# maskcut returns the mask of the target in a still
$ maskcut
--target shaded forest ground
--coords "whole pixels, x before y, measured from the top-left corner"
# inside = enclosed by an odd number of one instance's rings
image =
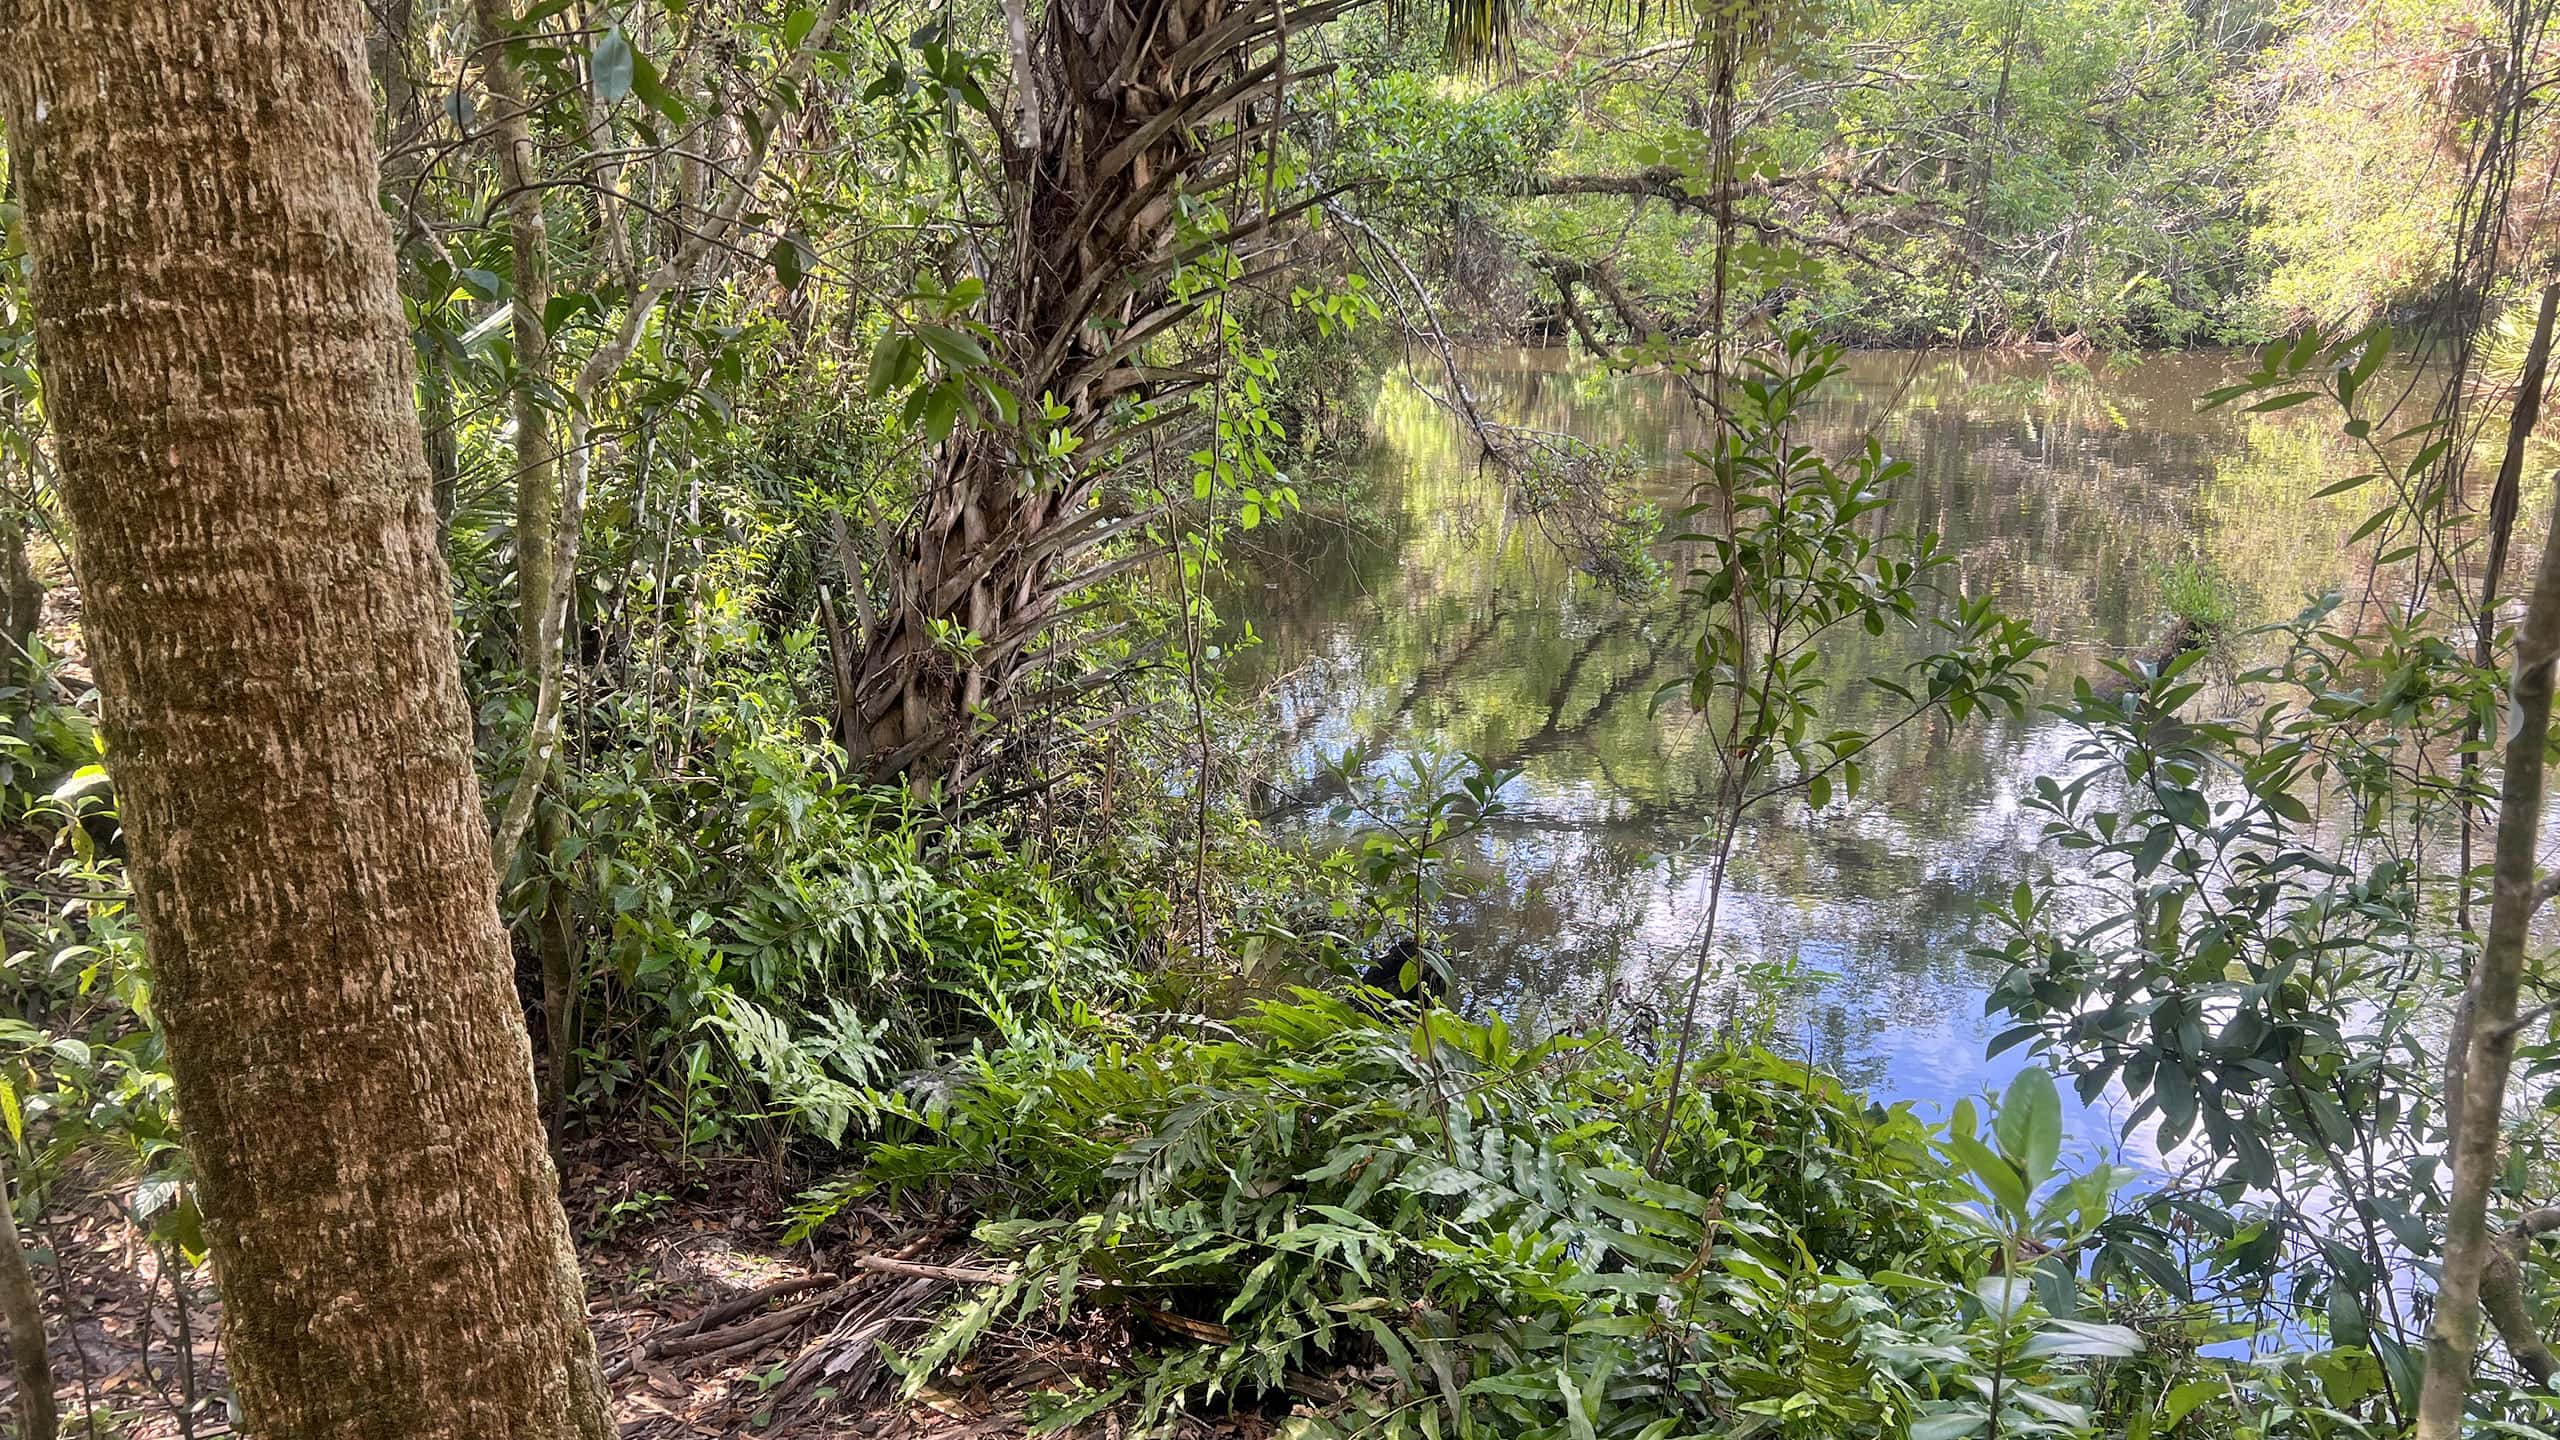
[[[687,1182],[662,1161],[612,1160],[592,1151],[570,1156],[563,1181],[588,1280],[590,1319],[627,1440],[826,1435],[967,1437],[1026,1433],[1041,1394],[1109,1384],[1151,1335],[1143,1314],[1062,1330],[1027,1327],[990,1339],[957,1378],[904,1400],[881,1347],[911,1344],[962,1285],[989,1271],[962,1218],[857,1210],[797,1247],[778,1243],[788,1221],[764,1176],[736,1167]],[[96,1432],[132,1440],[212,1440],[236,1433],[225,1411],[218,1303],[200,1279],[187,1287],[183,1307],[169,1275],[130,1221],[131,1193],[98,1192],[58,1206],[39,1243],[62,1260],[42,1275],[66,1436],[83,1435],[77,1416],[113,1417]],[[1181,1422],[1185,1433],[1255,1440],[1287,1419],[1285,1407]],[[1062,1433],[1117,1437],[1122,1427],[1110,1414]],[[7,1376],[0,1376],[0,1407],[14,1398]],[[189,1394],[200,1397],[190,1425],[182,1417]]]
[[[969,1282],[1001,1275],[967,1237],[975,1216],[854,1207],[799,1245],[781,1243],[791,1221],[786,1192],[763,1161],[732,1154],[678,1158],[596,1140],[575,1143],[561,1159],[562,1193],[586,1275],[590,1319],[625,1440],[745,1436],[970,1436],[1024,1434],[1043,1394],[1109,1385],[1133,1350],[1168,1336],[1140,1313],[1059,1331],[1030,1324],[998,1329],[971,1359],[906,1399],[883,1347],[911,1346]],[[235,1434],[220,1336],[220,1302],[204,1268],[166,1265],[137,1222],[137,1187],[94,1166],[64,1181],[32,1242],[65,1436],[91,1440],[215,1440]],[[41,632],[60,684],[78,694],[93,688],[80,630],[80,591],[59,562],[49,566]],[[0,885],[33,894],[63,839],[32,825],[0,829]],[[1286,1409],[1175,1421],[1185,1435],[1262,1436],[1286,1416]],[[1120,1437],[1121,1422],[1110,1413],[1059,1433]],[[0,1415],[15,1408],[15,1372],[0,1366]],[[1201,1322],[1165,1315],[1163,1324],[1198,1327]]]

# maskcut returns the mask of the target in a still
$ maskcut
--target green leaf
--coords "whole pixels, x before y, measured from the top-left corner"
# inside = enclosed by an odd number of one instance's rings
[[[2197,1112],[2197,1100],[2192,1078],[2177,1059],[2170,1058],[2155,1071],[2152,1092],[2162,1114],[2161,1139],[2164,1144],[2175,1145],[2193,1128]]]
[[[1908,1431],[1909,1440],[1957,1440],[1980,1432],[1988,1422],[1988,1412],[1977,1406],[1964,1405],[1913,1418]]]
[[[2199,1379],[2185,1382],[2172,1388],[2160,1403],[2156,1419],[2159,1429],[2172,1429],[2197,1408],[2225,1393],[2225,1382],[2217,1379]]]
[[[2263,413],[2285,410],[2321,398],[2322,391],[2304,391],[2280,395],[2244,408],[2243,413]]]
[[[2031,1066],[2017,1074],[2004,1097],[1993,1130],[2004,1155],[2019,1166],[2032,1192],[2052,1176],[2062,1138],[2062,1114],[2058,1093],[2049,1074],[2041,1066]]]
[[[2139,1334],[2123,1326],[2052,1318],[2044,1329],[2029,1339],[2023,1350],[2031,1357],[2127,1358],[2142,1353],[2143,1347]]]
[[[787,290],[797,290],[818,260],[814,248],[798,231],[789,231],[778,239],[768,252],[767,258],[779,283]]]
[[[1567,1369],[1560,1367],[1555,1372],[1556,1385],[1561,1398],[1572,1440],[1597,1440],[1597,1433],[1584,1401]]]
[[[902,383],[915,342],[912,337],[894,329],[883,334],[875,344],[869,369],[868,392],[872,399],[881,398]]]
[[[599,309],[598,303],[592,294],[581,292],[562,292],[551,295],[545,303],[542,325],[547,334],[557,334],[568,323],[580,315],[593,312]]]
[[[2359,1298],[2350,1286],[2332,1280],[2327,1302],[2327,1313],[2332,1339],[2339,1345],[2361,1347],[2368,1344],[2370,1336],[2369,1327]]]
[[[1989,1275],[1973,1283],[1972,1290],[1996,1324],[2005,1326],[2025,1312],[2034,1299],[2032,1282],[2014,1275]]]
[[[948,439],[955,425],[962,397],[962,386],[958,381],[947,380],[933,387],[924,409],[923,422],[927,433],[938,443]]]
[[[592,53],[590,64],[597,96],[609,104],[617,102],[631,92],[635,75],[635,52],[628,38],[618,25],[609,29],[598,41]]]
[[[919,327],[917,332],[926,346],[947,365],[956,368],[980,368],[989,364],[989,356],[976,339],[962,332],[940,325],[927,324]]]
[[[2389,326],[2378,326],[2350,373],[2358,386],[2368,381],[2390,355],[2393,345],[2393,336]]]
[[[2372,1347],[2393,1389],[2405,1399],[2415,1399],[2422,1387],[2421,1359],[2385,1330],[2371,1333]]]
[[[2022,1175],[2013,1163],[1972,1136],[1957,1134],[1950,1137],[1949,1149],[1972,1171],[1983,1189],[2001,1210],[2014,1219],[2022,1221],[2026,1218],[2029,1192]]]
[[[103,765],[91,764],[80,767],[53,788],[48,797],[53,801],[62,805],[90,795],[109,793],[112,788],[112,779]]]
[[[1264,1259],[1249,1272],[1244,1286],[1222,1313],[1221,1320],[1230,1322],[1252,1305],[1273,1278],[1285,1257],[1282,1253],[1275,1252]]]
[[[656,66],[644,55],[634,52],[631,89],[648,108],[672,123],[680,125],[686,123],[688,112],[680,100],[666,84]]]

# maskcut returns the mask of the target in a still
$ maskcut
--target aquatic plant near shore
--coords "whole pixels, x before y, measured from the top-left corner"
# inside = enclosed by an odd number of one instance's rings
[[[2350,541],[2373,540],[2372,574],[2407,565],[2388,602],[2328,594],[2263,634],[2272,655],[2236,678],[2252,708],[2235,715],[2188,713],[2202,687],[2195,652],[2118,670],[2123,685],[2084,685],[2058,712],[2080,737],[2024,803],[2050,818],[2043,839],[2075,860],[2057,879],[2022,884],[1995,919],[2009,934],[1993,955],[2008,967],[1989,1003],[2017,1022],[1993,1048],[2028,1043],[2074,1078],[2083,1097],[2120,1093],[2185,1171],[2174,1209],[2213,1241],[2195,1281],[2229,1304],[2325,1327],[2330,1346],[2311,1360],[2370,1372],[2352,1386],[2369,1419],[2430,1436],[2455,1434],[2468,1415],[2512,1434],[2543,1434],[2556,1362],[2538,1327],[2556,1281],[2533,1257],[2559,1160],[2547,1126],[2505,1122],[2510,1061],[2538,1080],[2560,1068],[2544,1007],[2518,1017],[2527,921],[2560,887],[2537,869],[2556,559],[2544,557],[2525,626],[2501,632],[2495,582],[2454,570],[2472,526],[2432,479],[2452,440],[2438,419],[2390,432],[2391,397],[2372,384],[2393,343],[2379,325],[2341,338],[2310,331],[2262,351],[2256,370],[2204,398],[2265,413],[2328,402],[2359,472],[2323,492],[2385,495]],[[2471,832],[2496,805],[2496,884],[2472,862]],[[2473,928],[2476,894],[2494,890],[2486,935]],[[2504,1353],[2476,1354],[2484,1312]],[[2488,528],[2495,556],[2507,523],[2493,498]]]
[[[2235,585],[2212,564],[2188,556],[2164,568],[2160,580],[2163,603],[2183,633],[2205,641],[2225,631],[2239,619],[2240,599]]]

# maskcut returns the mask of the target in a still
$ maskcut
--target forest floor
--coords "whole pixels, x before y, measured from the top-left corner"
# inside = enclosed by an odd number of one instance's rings
[[[807,1243],[780,1244],[787,1219],[766,1176],[745,1169],[681,1182],[665,1163],[570,1157],[563,1184],[588,1276],[590,1317],[625,1440],[692,1440],[696,1437],[930,1436],[940,1440],[1027,1433],[1042,1393],[1106,1386],[1125,1374],[1130,1355],[1161,1338],[1143,1314],[1061,1329],[1022,1325],[989,1334],[963,1372],[904,1399],[882,1346],[912,1346],[964,1286],[1000,1276],[957,1217],[850,1211]],[[213,1440],[233,1434],[219,1335],[219,1306],[202,1271],[180,1279],[130,1221],[130,1197],[109,1192],[58,1204],[35,1235],[65,1435],[89,1440],[76,1417],[99,1415],[95,1436],[132,1440]],[[1259,1440],[1287,1418],[1281,1407],[1187,1422],[1189,1435]],[[1119,1417],[1109,1413],[1063,1433],[1120,1439]],[[7,1377],[0,1374],[0,1414],[15,1401]]]
[[[769,1168],[748,1159],[700,1159],[690,1166],[586,1144],[563,1158],[563,1195],[587,1275],[590,1318],[624,1440],[691,1440],[695,1437],[930,1436],[943,1440],[1025,1433],[1041,1393],[1112,1384],[1132,1353],[1198,1322],[1113,1321],[1062,1330],[1027,1323],[996,1327],[958,1377],[903,1398],[882,1346],[913,1346],[966,1285],[1002,1276],[968,1241],[969,1217],[853,1210],[801,1245],[783,1246],[788,1205]],[[235,1434],[210,1273],[167,1262],[134,1221],[132,1185],[66,1179],[27,1242],[35,1252],[65,1436],[88,1440],[211,1440]],[[78,646],[78,591],[53,576],[43,626],[67,686],[91,683]],[[50,841],[25,827],[0,828],[0,879],[22,885],[46,867]],[[1286,1410],[1189,1422],[1192,1435],[1259,1440]],[[1068,1432],[1120,1439],[1118,1417],[1107,1414]],[[0,1365],[0,1417],[15,1411],[14,1375]]]

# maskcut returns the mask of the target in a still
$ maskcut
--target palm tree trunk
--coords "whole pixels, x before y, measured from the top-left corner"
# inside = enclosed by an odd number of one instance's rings
[[[0,0],[0,29],[14,40],[0,95],[25,190],[39,339],[88,629],[162,1023],[223,1295],[228,1352],[248,1431],[271,1440],[604,1440],[613,1433],[535,1100],[529,1050],[499,927],[450,605],[372,147],[373,119],[357,0]]]
[[[1362,0],[1053,0],[1029,51],[1015,50],[1021,123],[1004,141],[1014,220],[1009,263],[989,286],[1025,433],[993,428],[961,434],[945,451],[939,477],[885,569],[890,594],[866,634],[848,714],[859,761],[875,775],[966,787],[983,768],[977,742],[1042,703],[1023,683],[1065,595],[1090,579],[1082,564],[1097,537],[1096,486],[1114,439],[1106,423],[1122,401],[1174,406],[1205,377],[1148,361],[1142,340],[1173,335],[1199,302],[1167,298],[1162,281],[1195,254],[1174,248],[1175,203],[1241,196],[1257,103],[1272,117],[1293,75],[1280,38],[1346,11]],[[1059,424],[1086,445],[1077,462],[1036,472],[1023,455],[1036,450],[1044,398],[1066,411]],[[1226,239],[1239,253],[1265,242],[1281,215],[1236,216]],[[959,648],[939,643],[935,631],[952,626],[975,641]]]

